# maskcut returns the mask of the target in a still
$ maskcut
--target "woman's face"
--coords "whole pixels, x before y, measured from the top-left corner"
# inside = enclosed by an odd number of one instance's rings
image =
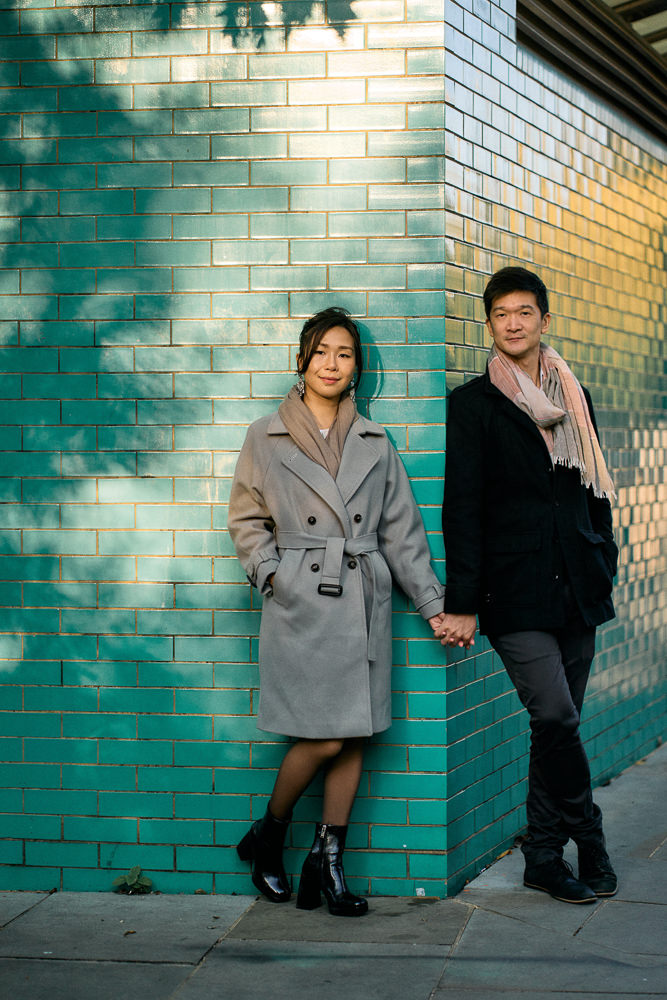
[[[331,401],[339,399],[354,377],[356,364],[355,359],[354,341],[350,333],[343,326],[334,326],[325,333],[313,354],[307,369],[303,374],[305,385],[304,401],[319,399]]]

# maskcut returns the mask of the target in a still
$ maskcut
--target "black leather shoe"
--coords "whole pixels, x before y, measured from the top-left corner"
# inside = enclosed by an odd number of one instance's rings
[[[597,902],[597,895],[589,886],[575,877],[569,864],[559,857],[541,864],[526,868],[524,875],[524,886],[540,890],[548,893],[555,899],[566,902],[581,904]]]
[[[608,855],[604,847],[596,846],[580,845],[578,849],[579,873],[579,878],[583,881],[600,897],[610,897],[616,894],[618,887],[617,877],[613,869]]]
[[[321,906],[321,894],[325,897],[330,913],[335,916],[361,916],[369,910],[367,900],[350,892],[347,886],[343,869],[342,860],[348,827],[323,824],[316,824],[315,837],[312,847],[304,862],[297,897],[296,908],[310,910]]]
[[[252,862],[252,880],[257,889],[270,901],[279,903],[288,901],[291,896],[290,886],[283,866],[282,855],[285,837],[289,824],[289,820],[280,820],[273,816],[268,807],[265,816],[254,823],[250,829],[237,846],[237,852],[241,860]]]

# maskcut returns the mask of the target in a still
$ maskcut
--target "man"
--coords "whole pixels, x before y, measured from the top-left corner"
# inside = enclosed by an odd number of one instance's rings
[[[594,648],[596,627],[614,616],[611,593],[618,552],[613,538],[610,501],[614,489],[599,447],[591,400],[561,357],[541,341],[550,324],[547,290],[540,277],[522,268],[506,267],[492,276],[484,292],[486,325],[493,342],[485,374],[452,391],[449,404],[443,525],[447,568],[445,612],[435,632],[445,646],[472,646],[478,614],[480,628],[498,653],[530,717],[531,741],[527,804],[528,834],[522,847],[525,858],[524,884],[567,902],[586,903],[616,893],[617,881],[605,848],[601,812],[592,799],[589,766],[578,728]],[[563,859],[563,848],[571,837],[578,846],[578,878]]]

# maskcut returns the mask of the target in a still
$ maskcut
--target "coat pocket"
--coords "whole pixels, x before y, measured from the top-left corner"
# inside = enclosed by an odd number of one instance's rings
[[[612,591],[615,568],[611,561],[612,557],[609,551],[609,547],[606,539],[598,533],[590,529],[579,528],[579,533],[584,540],[583,547],[583,569],[587,588],[593,600],[599,600],[609,597]]]
[[[539,553],[541,548],[541,535],[538,530],[514,535],[499,536],[489,541],[487,551],[485,602],[499,606],[533,606],[537,602]]]

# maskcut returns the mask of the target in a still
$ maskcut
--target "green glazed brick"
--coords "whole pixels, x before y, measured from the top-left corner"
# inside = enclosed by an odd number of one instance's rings
[[[164,818],[171,818],[174,809],[172,796],[164,793],[110,792],[101,792],[99,796],[99,812],[101,816]]]
[[[210,768],[184,767],[139,767],[138,772],[138,791],[178,792],[209,793],[213,791],[213,775]]]
[[[58,142],[58,162],[63,163],[93,163],[104,164],[121,161],[126,162],[132,160],[132,140],[128,138],[98,138],[93,135],[74,139],[70,138],[61,138]],[[76,220],[66,220],[69,226],[73,225]]]
[[[137,628],[143,634],[173,634],[210,635],[213,627],[213,615],[211,611],[207,611],[175,609],[165,610],[141,610],[137,612]]]
[[[99,538],[99,555],[133,555],[138,554],[173,555],[173,540],[170,531],[140,531],[136,530],[129,533],[122,531],[109,531],[101,531]]]
[[[169,216],[152,215],[143,217],[133,216],[116,216],[98,217],[97,234],[99,240],[151,239],[167,239],[171,233],[171,220]],[[131,314],[128,318],[132,318]]]
[[[99,7],[96,11],[95,29],[102,32],[109,31],[114,32],[118,30],[149,33],[149,29],[161,29],[152,31],[154,36],[160,37],[165,29],[169,28],[169,10],[143,4],[134,6],[128,10],[124,7],[120,6]],[[143,36],[139,34],[139,39]]]
[[[137,563],[137,572],[139,580],[166,580],[171,582],[186,581],[192,582],[201,581],[210,581],[212,572],[210,556],[198,558],[175,558],[171,559],[151,558],[138,558]]]
[[[88,557],[62,557],[62,580],[105,580],[126,579],[134,577],[134,558],[122,558],[90,556]]]
[[[172,113],[167,110],[152,110],[120,111],[98,111],[99,136],[128,136],[132,137],[144,135],[154,136],[158,135],[169,135],[172,130]]]
[[[138,839],[137,830],[138,822],[134,819],[91,817],[71,817],[65,816],[63,822],[63,839],[69,841],[88,841],[132,843],[137,843]]]
[[[148,188],[167,187],[171,185],[172,179],[170,165],[165,163],[125,163],[113,164],[99,164],[97,171],[97,184],[103,188],[127,188],[128,186]]]
[[[147,135],[137,137],[135,141],[135,157],[137,161],[150,161],[155,166],[154,161],[196,161],[209,160],[209,141],[207,137],[194,135],[160,136]],[[156,207],[152,209],[153,214],[160,211],[179,210],[160,207],[179,202],[178,192],[172,190],[170,198],[166,196],[159,200]],[[150,212],[152,199],[157,192],[155,190],[143,196],[140,203],[143,207],[137,211]],[[198,206],[204,202],[205,192],[201,191],[199,198],[193,198],[191,211],[203,211]]]
[[[230,159],[235,160],[244,159],[253,160],[287,157],[287,136],[279,133],[259,133],[252,135],[212,135],[211,140],[211,153],[214,160]]]
[[[111,96],[111,88],[104,86],[87,86],[83,87],[70,86],[59,89],[59,107],[62,112],[75,111],[94,111],[108,104]],[[112,92],[114,105],[122,109],[130,109],[132,105],[132,87],[115,85]]]
[[[227,53],[181,58],[176,57],[171,60],[171,72],[172,80],[227,80],[246,76],[246,61],[244,55],[234,55]]]
[[[253,107],[275,105],[283,105],[287,103],[287,84],[284,79],[271,81],[265,80],[222,82],[215,82],[211,84],[211,105]]]
[[[208,85],[204,83],[170,83],[157,85],[149,84],[138,84],[133,87],[135,106],[139,109],[145,108],[158,109],[186,108],[206,106],[208,102]],[[212,89],[216,85],[210,85]]]
[[[100,743],[100,763],[111,765],[129,765],[136,766],[169,765],[173,763],[173,741],[167,740],[148,740],[118,739],[103,739]]]
[[[6,321],[11,319],[20,320],[56,319],[58,308],[57,297],[53,295],[32,295],[23,297],[8,295],[0,295],[0,308]]]
[[[174,744],[174,763],[178,766],[202,765],[228,767],[240,767],[247,768],[250,764],[249,748],[247,744],[198,742],[189,742],[181,740]]]
[[[226,185],[245,186],[249,184],[249,166],[248,162],[201,162],[173,163],[173,181],[175,186],[184,187],[217,186]]]
[[[438,827],[445,828],[447,821],[447,805],[443,792],[443,797],[439,799],[416,801],[409,802],[409,815],[411,823],[433,828],[434,837],[438,835]],[[435,839],[434,841],[431,846],[435,846]]]
[[[248,76],[252,79],[264,79],[291,80],[297,77],[323,77],[326,72],[325,57],[323,53],[289,53],[283,52],[276,55],[272,53],[261,53],[248,56]]]
[[[91,815],[97,811],[97,792],[80,790],[75,792],[57,789],[35,789],[25,788],[25,813],[30,814],[54,814],[56,818],[63,814],[72,814]],[[3,792],[3,796],[8,793]]]
[[[248,822],[251,817],[249,796],[216,794],[214,795],[178,794],[174,797],[176,815],[184,818],[238,820]]]
[[[98,84],[141,84],[163,82],[167,82],[169,78],[170,67],[168,58],[133,58],[131,59],[99,59],[95,61],[95,79]],[[93,82],[91,81],[75,80],[72,82]]]
[[[213,683],[213,664],[177,663],[142,663],[138,665],[139,683],[145,686],[182,686],[190,688],[197,687],[211,687]]]
[[[170,637],[156,636],[99,636],[99,655],[101,659],[115,660],[160,661],[171,659],[173,652],[173,641]]]
[[[249,118],[250,112],[248,108],[205,108],[194,110],[185,110],[175,109],[174,114],[174,133],[201,133],[207,135],[249,132]],[[231,169],[238,169],[239,165],[234,165]]]
[[[25,749],[25,760],[40,763],[61,763],[94,764],[97,760],[97,744],[95,740],[91,739],[82,740],[78,739],[37,739],[24,739]]]
[[[278,108],[252,108],[251,113],[250,125],[252,133],[270,132],[287,133],[295,131],[312,131],[321,132],[326,130],[327,112],[325,107],[312,108],[308,107],[280,107]]]
[[[138,32],[133,36],[134,44],[134,54],[140,56],[177,56],[182,54],[193,56],[207,51],[207,33],[203,31],[164,30],[170,27],[168,11],[162,11],[166,23],[159,25],[156,18],[154,24],[134,25]],[[162,28],[163,30],[139,30],[142,28]],[[123,8],[115,8],[116,18]],[[144,9],[149,11],[153,8],[149,6]],[[197,102],[197,106],[202,102]]]
[[[440,878],[444,879],[447,874],[447,859],[443,846],[442,853],[412,853],[408,855],[409,873],[411,878],[418,879],[422,879],[426,878],[433,879]]]
[[[117,584],[99,584],[99,607],[141,608],[158,608],[171,606],[174,599],[174,589],[171,583],[157,584],[142,584],[121,583]]]
[[[276,214],[269,213],[250,216],[250,236],[254,239],[290,237],[313,237],[324,236],[326,232],[327,216],[322,213],[290,213]],[[330,233],[330,235],[344,235],[336,233]]]
[[[153,845],[149,847],[134,843],[127,845],[110,843],[100,845],[100,868],[108,870],[109,886],[114,877],[121,874],[126,874],[131,867],[137,864],[151,877],[159,872],[169,872],[173,867],[173,847],[169,846],[161,847]]]
[[[23,861],[23,844],[19,841],[3,840],[0,844],[0,863],[4,868],[13,865],[20,865]],[[3,889],[4,887],[4,879],[3,881]]]
[[[135,767],[107,766],[97,765],[62,765],[62,789],[79,789],[114,790],[121,791],[134,790],[136,781],[136,771]]]
[[[133,191],[116,189],[117,190],[99,190],[90,192],[83,190],[62,192],[59,199],[60,209],[63,215],[106,215],[133,214]]]
[[[140,832],[139,841],[144,844],[157,843],[199,845],[205,846],[213,844],[213,823],[205,821],[160,819],[141,819],[139,824]]]
[[[74,686],[128,686],[137,684],[137,664],[132,662],[118,663],[107,661],[97,661],[92,663],[78,662],[70,663],[64,662],[62,666],[62,684]],[[101,691],[100,698],[103,696]]]
[[[94,867],[97,863],[97,846],[93,844],[69,844],[48,842],[43,844],[38,842],[28,841],[25,846],[25,864],[31,866],[36,866],[49,864],[56,865],[61,865],[68,868]]]
[[[60,766],[56,764],[26,763],[13,763],[0,766],[0,788],[34,788],[47,789],[60,787]]]

